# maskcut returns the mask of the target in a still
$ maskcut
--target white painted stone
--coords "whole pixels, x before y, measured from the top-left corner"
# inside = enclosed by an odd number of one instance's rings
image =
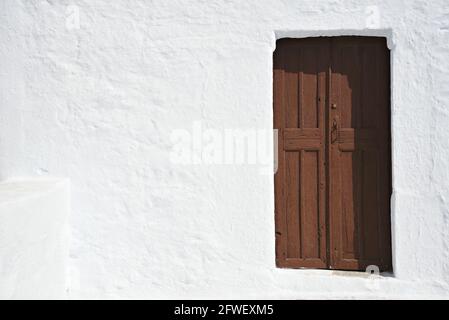
[[[68,224],[69,206],[69,184],[67,179],[41,179],[11,180],[0,183],[0,299],[58,299],[66,297],[67,284],[68,238],[69,234]]]
[[[82,1],[3,0],[0,7],[0,177],[43,175],[63,176],[71,178],[73,199],[70,298],[370,298],[449,297],[449,103],[449,10],[446,0],[425,1],[421,0],[326,0],[244,1],[230,0]],[[195,120],[210,128],[272,128],[272,56],[276,38],[343,34],[387,36],[391,50],[393,178],[392,217],[394,276],[379,278],[375,287],[369,279],[349,273],[309,270],[281,270],[275,268],[273,176],[261,174],[255,165],[175,165],[168,160],[173,144],[169,137],[173,129],[190,129]]]

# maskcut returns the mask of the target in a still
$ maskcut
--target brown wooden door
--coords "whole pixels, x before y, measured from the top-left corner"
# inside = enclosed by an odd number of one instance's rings
[[[278,39],[274,59],[274,127],[279,129],[278,171],[275,176],[276,257],[277,266],[296,268],[303,267],[354,270],[364,270],[369,265],[377,265],[382,270],[391,270],[390,210],[391,180],[389,78],[389,52],[384,38],[366,37],[346,37],[324,38]]]

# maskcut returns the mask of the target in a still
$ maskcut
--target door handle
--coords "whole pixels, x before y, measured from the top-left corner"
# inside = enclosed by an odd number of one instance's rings
[[[338,122],[337,118],[334,118],[332,123],[331,134],[331,142],[334,143],[338,140],[338,136],[339,132],[338,127]]]

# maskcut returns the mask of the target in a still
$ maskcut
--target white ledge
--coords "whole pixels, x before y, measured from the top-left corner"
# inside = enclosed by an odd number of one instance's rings
[[[0,299],[28,299],[64,298],[66,289],[66,273],[68,254],[68,218],[70,207],[70,196],[69,183],[68,179],[38,178],[36,179],[18,179],[10,180],[0,183]]]

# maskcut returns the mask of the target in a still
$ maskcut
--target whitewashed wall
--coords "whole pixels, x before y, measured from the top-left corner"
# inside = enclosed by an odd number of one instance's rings
[[[449,297],[449,8],[446,0],[426,1],[344,1],[255,1],[210,0],[198,1],[164,0],[148,1],[62,1],[0,0],[0,178],[35,175],[70,177],[72,188],[72,203],[69,295],[75,298],[255,298],[398,297]],[[181,165],[170,162],[171,132],[176,129],[191,129],[195,121],[205,128],[255,128],[272,129],[272,55],[276,39],[284,36],[339,35],[387,35],[392,52],[393,197],[392,202],[394,275],[374,280],[356,274],[327,271],[283,270],[275,269],[273,176],[261,173],[258,165]]]
[[[68,282],[67,275],[69,250],[68,246],[69,232],[68,217],[70,209],[70,187],[67,179],[52,179],[38,178],[36,179],[22,179],[10,180],[0,183],[0,299],[62,299],[67,297]]]

